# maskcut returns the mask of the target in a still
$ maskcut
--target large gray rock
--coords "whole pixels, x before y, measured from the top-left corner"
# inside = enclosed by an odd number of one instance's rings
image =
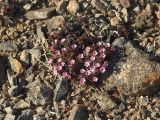
[[[117,104],[106,94],[102,94],[96,93],[95,96],[96,99],[98,104],[100,105],[101,109],[107,110],[112,109],[117,107]]]
[[[55,8],[51,7],[49,8],[44,8],[36,10],[30,11],[29,10],[26,14],[26,18],[31,20],[34,19],[46,19],[52,17],[55,13]]]
[[[18,52],[19,50],[18,46],[14,43],[12,42],[1,42],[0,45],[0,51],[9,52]]]
[[[113,86],[112,87],[116,86],[119,91],[120,92],[124,94],[137,94],[135,93],[144,94],[152,94],[157,90],[160,85],[160,64],[157,63],[153,61],[150,61],[148,57],[141,51],[137,48],[134,48],[137,46],[130,42],[125,43],[125,40],[117,39],[113,44],[114,47],[118,46],[116,51],[111,60],[109,64],[110,66],[108,70],[111,71],[110,75],[107,77],[106,82],[106,86],[109,87]],[[112,71],[113,68],[117,68],[115,69]]]
[[[86,108],[79,105],[75,105],[77,106],[74,106],[70,112],[70,116],[69,116],[68,120],[88,120],[89,116],[88,111]]]
[[[61,15],[57,16],[55,16],[50,19],[50,20],[46,22],[48,31],[51,31],[52,29],[56,29],[61,26],[63,26],[65,20],[63,16]]]
[[[68,89],[69,86],[68,81],[69,80],[61,79],[59,80],[54,92],[54,101],[58,101],[62,99],[67,95],[69,87]]]
[[[29,91],[28,91],[26,100],[28,103],[32,103],[36,105],[46,105],[51,103],[52,101],[52,92],[50,88],[44,84],[39,81],[41,80],[37,80],[33,82],[31,82],[33,83],[28,86]]]

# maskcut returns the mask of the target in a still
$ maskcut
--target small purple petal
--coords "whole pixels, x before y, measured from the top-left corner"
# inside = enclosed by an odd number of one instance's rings
[[[99,54],[98,53],[97,51],[93,51],[93,55],[95,56]]]
[[[72,47],[74,49],[78,47],[76,46],[78,45],[75,44],[71,45],[71,49]]]
[[[84,64],[84,66],[89,67],[90,66],[90,62],[88,61],[87,60]]]
[[[85,75],[88,76],[92,73],[89,71],[85,71]]]
[[[84,77],[80,79],[80,83],[81,85],[85,84],[86,80]]]
[[[82,68],[81,70],[80,68],[80,72],[81,74],[85,73],[86,70]]]
[[[96,67],[100,67],[100,63],[96,63],[95,66]]]
[[[69,64],[72,65],[75,63],[75,60],[73,59],[69,61]]]
[[[65,42],[66,39],[64,38],[62,39],[61,39],[60,43],[61,41],[61,44]]]
[[[85,56],[83,54],[79,54],[78,57],[79,58],[81,59]]]
[[[47,62],[49,63],[47,64],[52,64],[53,60],[51,59],[50,58]]]
[[[95,56],[91,56],[90,60],[93,61],[96,59]]]
[[[95,83],[96,82],[98,81],[98,78],[94,76],[92,79]]]
[[[105,67],[101,67],[100,70],[101,73],[103,73],[107,70],[106,69]]]

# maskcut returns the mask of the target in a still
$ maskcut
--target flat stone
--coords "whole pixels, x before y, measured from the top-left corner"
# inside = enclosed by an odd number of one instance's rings
[[[137,94],[135,93],[144,94],[151,94],[155,93],[152,91],[156,91],[160,85],[160,64],[156,63],[158,62],[150,61],[149,59],[144,53],[137,48],[133,47],[136,46],[134,43],[126,42],[128,43],[122,42],[120,42],[120,44],[124,43],[120,49],[120,47],[116,47],[118,45],[114,45],[116,50],[115,54],[113,54],[109,63],[110,67],[109,65],[110,72],[111,70],[113,74],[107,73],[111,75],[106,79],[106,86],[118,87],[117,88],[121,94],[127,94]]]
[[[27,94],[26,100],[28,103],[32,103],[31,102],[36,105],[46,105],[51,103],[52,101],[52,91],[49,87],[42,83],[41,84],[39,80],[37,80],[33,82],[32,83],[29,87],[28,85],[29,90]]]
[[[63,16],[61,15],[57,16],[55,16],[50,19],[50,20],[46,22],[48,31],[51,31],[52,29],[56,29],[61,26],[63,26],[65,20]]]
[[[38,48],[34,48],[30,50],[31,57],[31,61],[32,65],[35,65],[37,62],[38,61],[41,59],[42,55],[42,51]]]
[[[9,52],[18,52],[19,50],[18,46],[14,43],[12,42],[1,42],[0,45],[0,51]]]
[[[34,19],[46,19],[52,17],[55,13],[55,9],[52,7],[48,8],[44,8],[36,10],[30,11],[29,10],[26,14],[26,18],[31,20]]]
[[[86,108],[79,105],[75,105],[77,106],[74,106],[70,112],[70,116],[69,116],[68,120],[88,120],[89,116],[88,111]]]
[[[101,109],[108,110],[112,109],[117,107],[117,104],[106,94],[102,94],[97,93],[95,94],[95,98],[96,98],[99,105],[100,105]]]
[[[42,26],[37,26],[37,34],[38,38],[42,45],[43,44],[46,42],[46,39],[44,31]]]
[[[62,79],[60,79],[57,84],[54,92],[54,101],[58,101],[62,99],[67,95],[68,91],[69,87],[68,89],[69,85],[68,80]]]
[[[10,114],[6,114],[5,118],[3,119],[6,120],[15,120],[15,115]]]

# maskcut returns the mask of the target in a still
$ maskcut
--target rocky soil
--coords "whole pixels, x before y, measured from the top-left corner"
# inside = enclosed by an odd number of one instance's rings
[[[160,0],[72,0],[0,0],[0,120],[159,120],[160,118]],[[70,80],[64,79],[60,76],[56,77],[48,63],[49,59],[52,55],[50,50],[51,36],[61,35],[69,39],[77,39],[77,37],[83,37],[83,34],[95,37],[111,44],[114,52],[110,57],[106,74],[101,77],[96,84],[89,84],[81,85],[75,80]]]

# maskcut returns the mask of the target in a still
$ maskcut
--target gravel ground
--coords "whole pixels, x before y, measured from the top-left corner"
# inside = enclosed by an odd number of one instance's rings
[[[95,0],[0,0],[0,120],[159,120],[160,118],[160,30],[160,0]],[[108,43],[111,47],[112,54],[108,58],[108,67],[106,73],[99,77],[98,82],[88,82],[82,86],[76,78],[65,79],[61,76],[56,76],[53,71],[49,63],[50,58],[55,60],[51,47],[54,41],[65,38],[71,41],[77,41],[79,45],[90,44],[82,40],[94,41],[95,39]],[[67,59],[69,53],[64,57]],[[73,73],[77,74],[75,70]]]

